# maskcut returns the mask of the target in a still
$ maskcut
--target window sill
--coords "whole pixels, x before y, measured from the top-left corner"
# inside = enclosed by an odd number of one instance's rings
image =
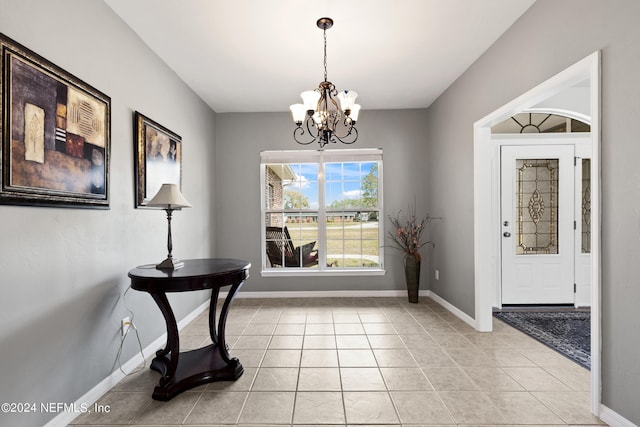
[[[386,274],[386,270],[382,269],[335,269],[322,271],[305,269],[291,268],[286,269],[264,269],[260,272],[262,277],[315,277],[338,276],[382,276]]]

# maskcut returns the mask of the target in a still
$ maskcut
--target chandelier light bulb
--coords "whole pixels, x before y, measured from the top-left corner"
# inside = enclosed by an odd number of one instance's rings
[[[313,115],[312,117],[314,121],[316,126],[320,129],[322,129],[323,125],[323,123],[326,123],[326,114],[319,112],[316,111]]]

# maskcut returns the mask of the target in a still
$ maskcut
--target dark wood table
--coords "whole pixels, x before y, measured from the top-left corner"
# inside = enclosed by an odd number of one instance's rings
[[[157,304],[165,318],[167,330],[167,342],[165,348],[157,351],[150,368],[157,371],[162,375],[152,394],[153,399],[166,401],[186,390],[209,382],[231,380],[237,380],[243,373],[243,367],[238,359],[230,357],[225,340],[225,325],[231,302],[249,275],[250,263],[244,260],[215,258],[184,260],[184,267],[171,271],[155,269],[155,264],[140,266],[129,271],[128,276],[131,280],[131,287],[136,290],[148,292]],[[176,320],[168,300],[166,293],[202,290],[212,289],[209,316],[209,330],[212,344],[199,349],[180,353],[179,348],[179,337]],[[231,287],[225,300],[216,323],[216,309],[220,288],[226,286]]]

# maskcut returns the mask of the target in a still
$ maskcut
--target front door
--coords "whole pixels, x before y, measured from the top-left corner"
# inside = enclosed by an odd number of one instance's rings
[[[535,146],[502,146],[501,151],[501,180],[502,304],[574,304],[574,145],[540,145]]]

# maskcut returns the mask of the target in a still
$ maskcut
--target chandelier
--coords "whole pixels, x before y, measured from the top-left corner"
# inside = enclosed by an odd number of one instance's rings
[[[303,145],[307,145],[315,142],[319,143],[322,150],[328,143],[340,142],[348,145],[356,142],[359,135],[355,126],[361,106],[355,103],[357,92],[347,90],[338,93],[333,83],[327,81],[327,45],[326,30],[333,26],[333,19],[325,17],[317,21],[317,27],[323,30],[324,42],[324,79],[315,90],[305,91],[301,95],[304,104],[296,104],[289,106],[296,126],[293,135],[296,142]]]

